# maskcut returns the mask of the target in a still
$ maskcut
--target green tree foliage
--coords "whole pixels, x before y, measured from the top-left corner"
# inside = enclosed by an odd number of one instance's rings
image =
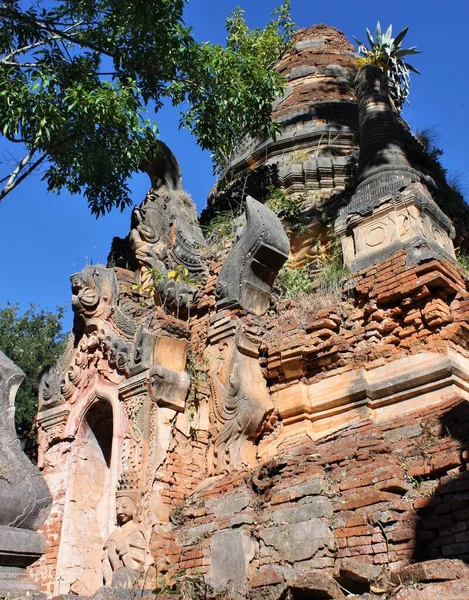
[[[283,87],[282,77],[271,68],[285,48],[293,31],[289,0],[285,0],[264,29],[249,30],[238,8],[226,22],[228,35],[226,46],[197,42],[183,20],[184,0],[0,0],[0,130],[7,140],[24,148],[24,154],[8,175],[1,180],[0,200],[36,169],[42,166],[49,191],[66,189],[72,193],[84,193],[93,214],[100,215],[116,206],[122,209],[130,202],[127,180],[145,157],[151,157],[157,149],[157,127],[145,114],[147,108],[160,109],[166,99],[184,108],[180,123],[195,135],[200,146],[211,151],[216,171],[223,169],[232,154],[234,145],[241,135],[276,135],[277,127],[270,119],[271,103]]]
[[[409,26],[405,27],[394,39],[392,36],[392,24],[383,34],[378,20],[374,38],[370,31],[366,29],[368,41],[370,46],[370,49],[362,42],[354,37],[359,46],[358,53],[362,55],[358,60],[359,67],[368,64],[372,64],[380,67],[387,76],[390,95],[394,102],[396,109],[400,111],[408,98],[410,90],[410,72],[420,74],[418,70],[406,61],[405,57],[419,53],[415,46],[410,48],[403,48],[402,45],[403,40],[407,33]]]
[[[61,331],[62,327],[63,308],[58,308],[56,313],[38,309],[33,304],[20,316],[18,305],[9,305],[0,308],[0,350],[5,354],[23,370],[26,376],[18,391],[16,398],[15,420],[18,433],[23,434],[30,430],[33,418],[37,410],[37,378],[43,367],[54,362],[64,350],[65,346],[64,336]]]

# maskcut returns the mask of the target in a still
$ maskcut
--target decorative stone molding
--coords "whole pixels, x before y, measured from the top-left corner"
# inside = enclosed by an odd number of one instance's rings
[[[455,394],[469,401],[469,360],[454,350],[449,349],[444,353],[439,354],[426,352],[392,361],[385,365],[369,370],[361,369],[335,375],[331,373],[327,377],[316,383],[307,385],[299,382],[272,393],[272,398],[282,420],[284,429],[282,436],[303,432],[307,433],[314,439],[318,439],[365,419],[378,422],[408,413],[421,408],[442,403],[450,396]]]
[[[37,420],[39,428],[45,432],[45,439],[48,447],[59,441],[64,439],[65,431],[65,426],[71,411],[67,408],[60,410],[54,407],[51,408],[46,410],[43,410]]]

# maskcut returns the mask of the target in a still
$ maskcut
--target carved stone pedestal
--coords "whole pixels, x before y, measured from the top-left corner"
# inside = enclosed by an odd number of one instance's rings
[[[39,585],[31,579],[26,571],[27,567],[40,558],[44,551],[44,539],[43,535],[37,532],[23,529],[1,526],[0,531],[0,597],[6,596],[8,593],[10,597],[22,595],[26,592],[39,592]]]
[[[336,222],[335,229],[341,240],[345,263],[354,271],[359,270],[386,258],[401,248],[415,248],[414,252],[421,254],[425,253],[434,258],[442,255],[454,259],[455,254],[452,240],[455,234],[452,224],[431,198],[422,184],[413,182],[405,191],[375,199],[367,203],[362,202],[362,198],[354,199],[342,212]]]

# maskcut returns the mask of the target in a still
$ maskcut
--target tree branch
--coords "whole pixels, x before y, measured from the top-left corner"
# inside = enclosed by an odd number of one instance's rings
[[[17,55],[22,53],[27,52],[33,49],[41,46],[45,44],[47,40],[42,40],[40,41],[17,49],[11,52],[7,55],[0,59],[0,64],[11,64],[11,60]]]
[[[37,150],[32,150],[20,161],[18,165],[11,173],[8,177],[8,180],[4,187],[0,192],[0,201],[9,193],[13,190],[31,173],[46,159],[46,153],[43,153],[38,160],[31,164],[29,164]],[[23,170],[28,164],[30,166],[25,170]]]
[[[12,65],[12,60],[16,55],[30,51],[36,48],[44,45],[49,42],[54,40],[61,39],[61,35],[53,34],[48,38],[29,45],[24,46],[20,48],[14,50],[2,58],[0,58],[0,64]],[[83,23],[83,21],[75,23],[68,27],[64,31],[65,33],[69,32]],[[0,14],[2,11],[2,7],[0,7]]]
[[[46,31],[60,39],[66,40],[83,47],[89,48],[103,54],[113,57],[113,54],[108,52],[103,48],[88,41],[82,41],[73,35],[70,34],[69,31],[79,26],[83,21],[77,23],[66,29],[61,30],[46,22],[41,21],[17,10],[11,6],[2,5],[0,8],[0,16],[16,19],[35,26],[41,30]]]

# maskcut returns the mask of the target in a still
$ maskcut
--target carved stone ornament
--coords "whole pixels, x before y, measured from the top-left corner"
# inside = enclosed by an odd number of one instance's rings
[[[202,232],[197,221],[195,205],[183,189],[179,166],[172,152],[165,146],[164,156],[159,154],[153,162],[147,161],[144,169],[149,175],[152,182],[152,187],[141,206],[133,210],[130,237],[131,248],[138,267],[137,284],[143,293],[155,292],[155,298],[169,307],[186,308],[192,301],[197,289],[206,276],[206,266],[201,256],[200,249],[206,245]],[[177,277],[167,276],[173,270],[179,271]]]
[[[190,375],[185,371],[181,372],[177,372],[168,369],[160,365],[155,365],[150,370],[150,394],[152,399],[157,405],[170,408],[177,411],[183,411],[185,406],[185,401],[190,385]]]
[[[79,322],[88,323],[90,319],[100,318],[107,319],[112,311],[112,307],[117,304],[118,298],[118,285],[116,276],[114,271],[99,265],[95,266],[90,265],[85,267],[82,271],[71,276],[72,296],[72,306],[78,326]]]
[[[111,534],[104,545],[103,576],[105,585],[117,588],[133,588],[139,576],[143,576],[145,572],[152,563],[149,545],[149,535],[148,530],[140,521],[140,493],[136,490],[122,489],[116,493],[116,512],[119,526]]]
[[[25,569],[40,557],[44,551],[44,537],[36,531],[46,519],[51,503],[51,496],[38,468],[30,462],[22,450],[20,442],[16,435],[14,423],[14,404],[16,392],[25,376],[21,370],[0,351],[0,404],[2,416],[0,423],[0,596],[4,597],[8,592],[29,591],[37,590],[37,586],[27,577]]]
[[[216,287],[218,309],[239,306],[256,315],[262,315],[269,306],[272,288],[276,277],[281,267],[287,260],[290,248],[288,238],[278,217],[266,206],[248,196],[246,200],[246,213],[247,221],[239,240],[235,243],[222,267]]]
[[[247,339],[240,321],[218,315],[209,332],[210,345],[207,352],[210,363],[210,383],[211,391],[210,410],[213,462],[214,472],[221,472],[249,464],[255,457],[254,443],[260,432],[267,416],[274,410],[257,357],[257,346]]]

